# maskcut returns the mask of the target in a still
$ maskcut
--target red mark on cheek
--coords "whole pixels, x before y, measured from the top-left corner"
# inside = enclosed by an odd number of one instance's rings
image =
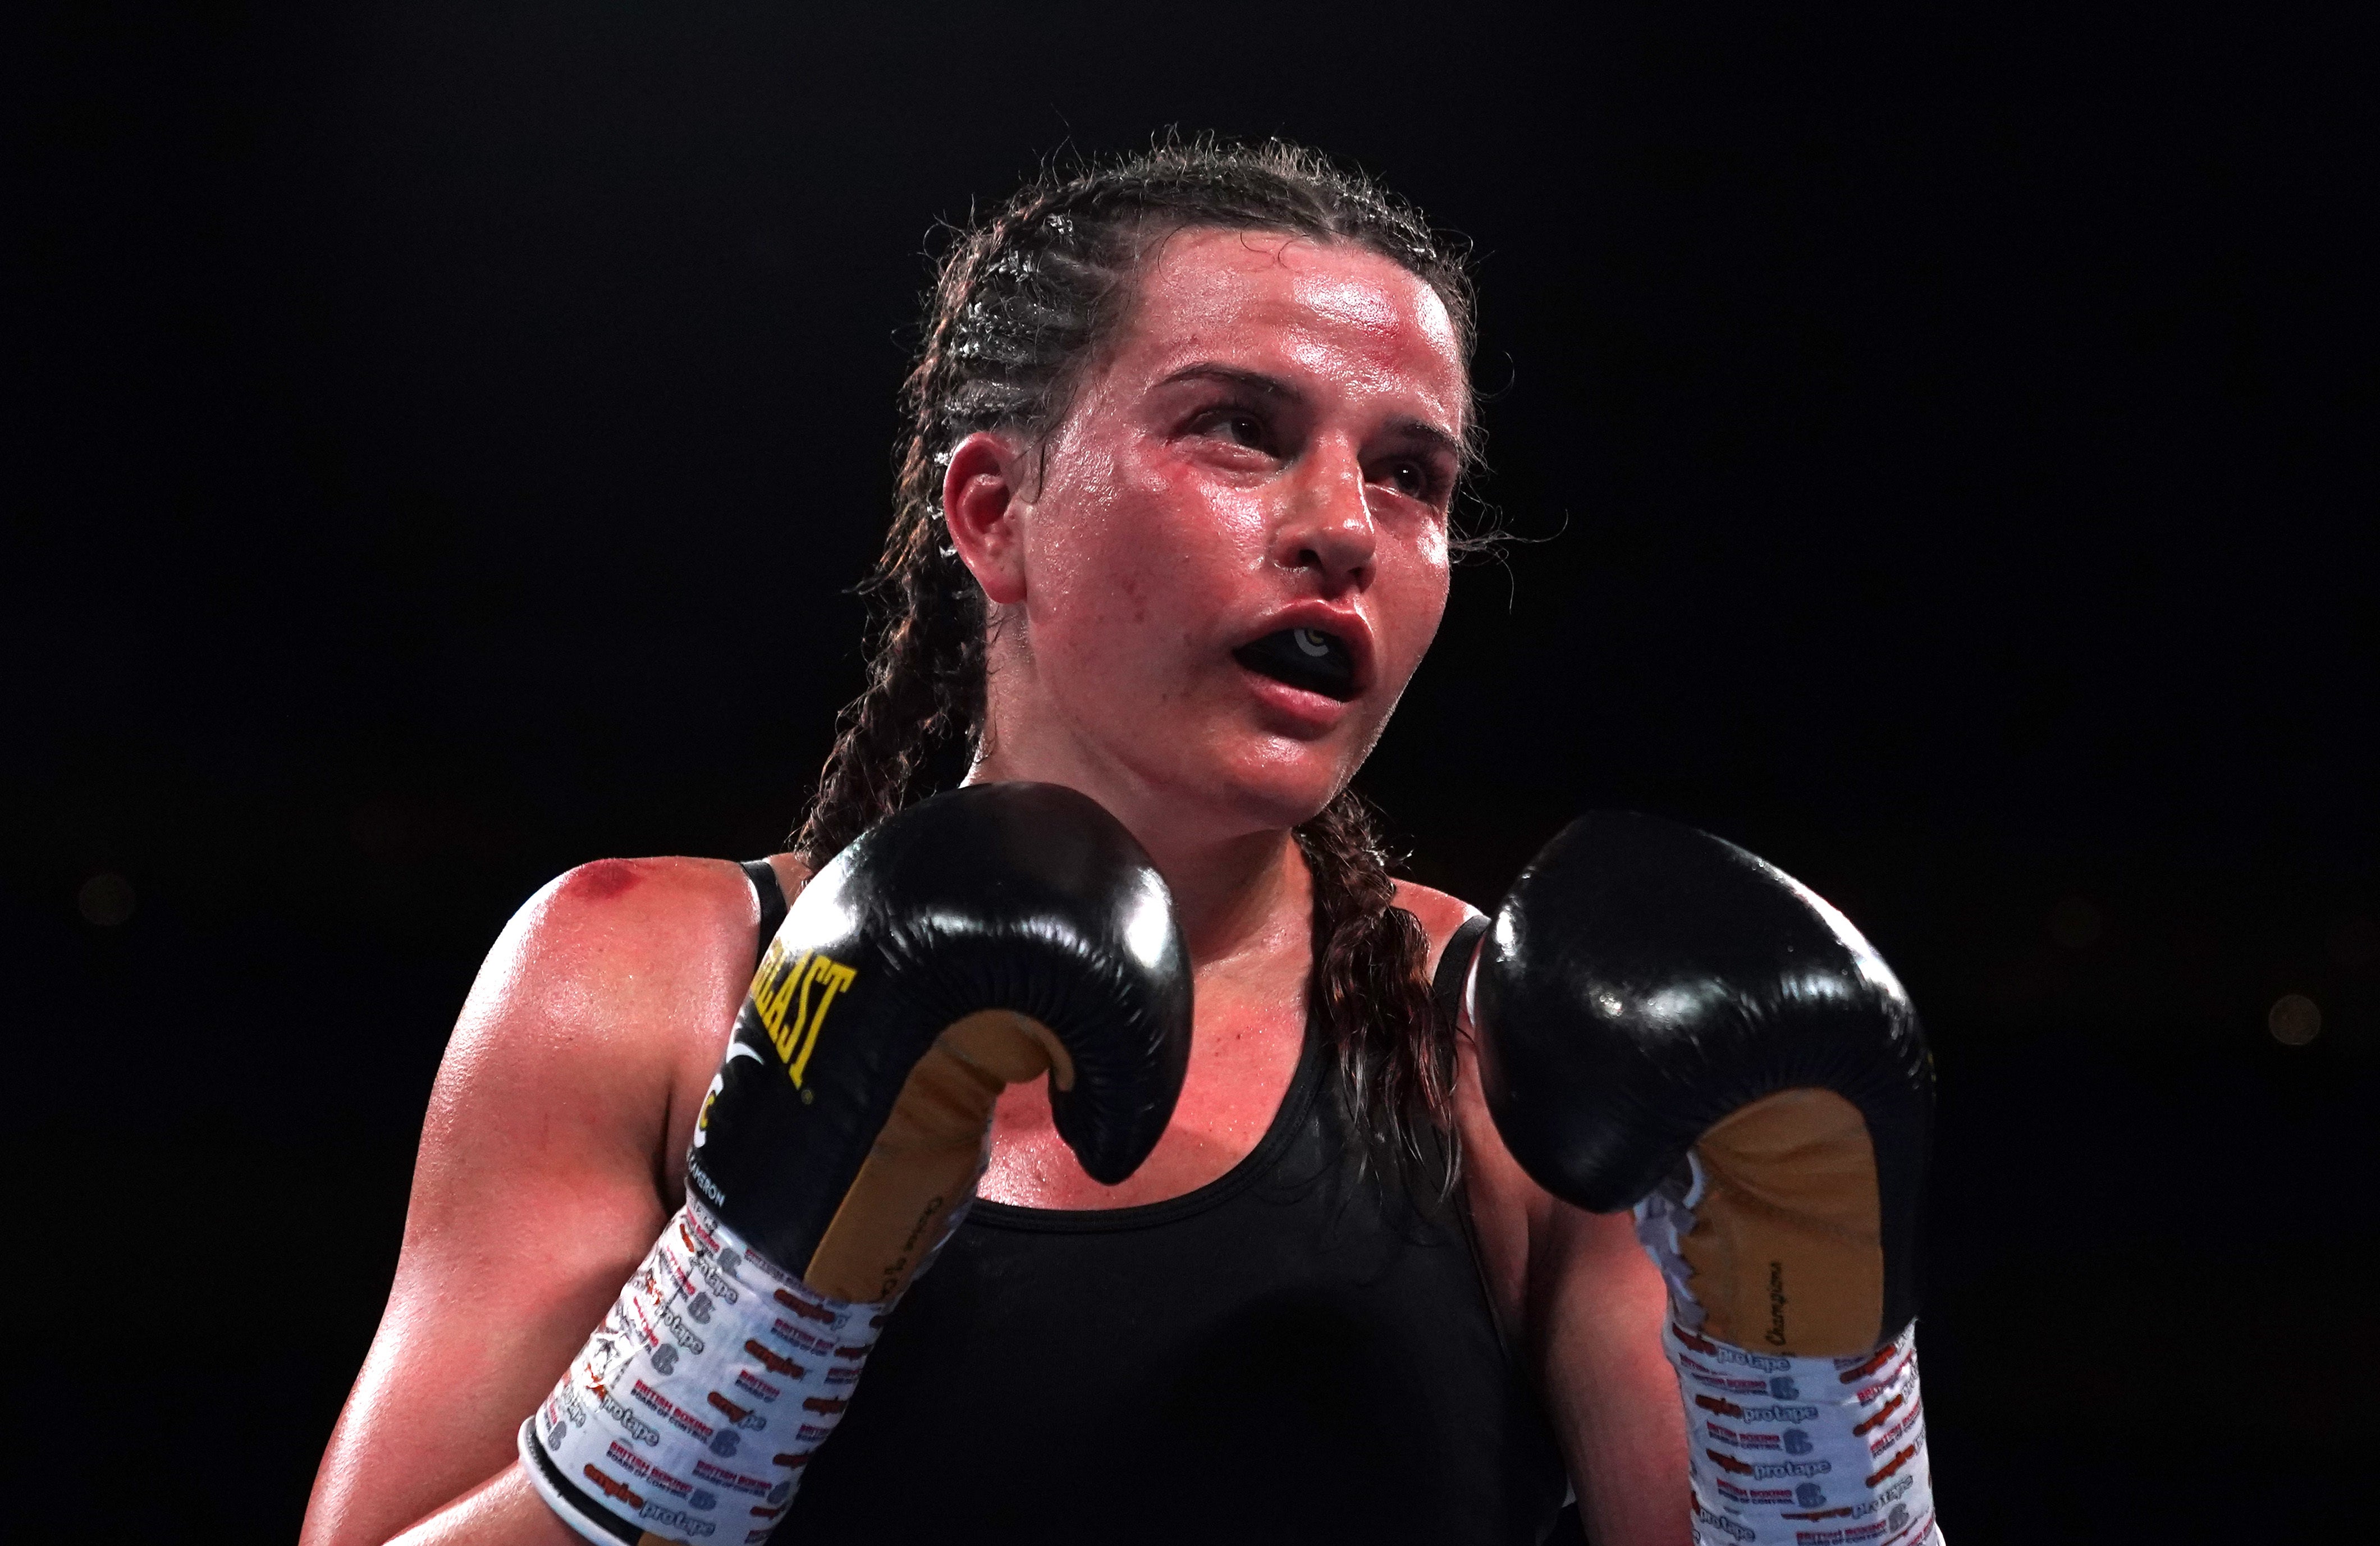
[[[602,859],[581,866],[571,872],[565,890],[576,898],[589,900],[606,900],[613,898],[635,887],[644,879],[639,866],[632,860]]]

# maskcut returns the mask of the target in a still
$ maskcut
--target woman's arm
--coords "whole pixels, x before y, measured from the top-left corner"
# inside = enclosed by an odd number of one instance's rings
[[[421,1539],[564,1542],[573,1539],[509,1469],[517,1426],[548,1393],[665,1223],[674,1173],[669,1143],[693,1118],[676,1093],[691,1067],[697,1091],[716,1058],[752,968],[756,911],[741,872],[715,860],[605,861],[570,872],[535,896],[505,928],[475,982],[448,1046],[430,1102],[396,1273],[382,1322],[317,1472],[302,1546],[378,1546],[419,1520]]]
[[[1690,1540],[1686,1441],[1675,1380],[1659,1343],[1666,1301],[1663,1281],[1636,1241],[1629,1215],[1590,1213],[1554,1199],[1522,1172],[1497,1133],[1479,1091],[1475,1060],[1465,1041],[1457,1095],[1466,1154],[1466,1194],[1471,1201],[1487,1276],[1520,1351],[1535,1364],[1548,1417],[1564,1453],[1588,1536],[1598,1546],[1683,1546]]]
[[[1546,1407],[1580,1499],[1581,1519],[1596,1546],[1688,1546],[1690,1530],[1686,1440],[1675,1380],[1660,1345],[1666,1286],[1635,1239],[1630,1216],[1592,1214],[1555,1199],[1523,1173],[1498,1134],[1481,1090],[1466,1013],[1459,1027],[1456,1114],[1465,1150],[1464,1193],[1471,1207],[1482,1271],[1509,1342],[1536,1366]],[[1457,900],[1417,887],[1400,885],[1399,904],[1419,918],[1431,940],[1430,971],[1447,938],[1474,911]]]
[[[1664,1282],[1637,1242],[1628,1214],[1593,1214],[1550,1199],[1547,1227],[1533,1247],[1527,1321],[1550,1417],[1568,1459],[1587,1535],[1598,1546],[1684,1546],[1690,1540],[1687,1436],[1680,1410],[1678,1386],[1659,1343],[1666,1303]]]

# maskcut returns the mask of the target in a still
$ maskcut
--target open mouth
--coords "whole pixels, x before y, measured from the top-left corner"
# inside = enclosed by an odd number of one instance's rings
[[[1247,669],[1293,687],[1344,702],[1354,695],[1354,661],[1345,642],[1330,633],[1310,628],[1290,628],[1267,635],[1233,651],[1233,659]]]

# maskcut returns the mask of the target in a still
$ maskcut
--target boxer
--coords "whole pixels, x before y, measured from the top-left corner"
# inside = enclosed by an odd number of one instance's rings
[[[1672,1344],[1740,1338],[1732,1269],[1705,1265],[1675,1306],[1621,1194],[1548,1164],[1537,1127],[1500,1130],[1480,1054],[1520,1065],[1534,1016],[1459,1013],[1476,910],[1390,874],[1369,815],[1349,787],[1432,639],[1446,602],[1456,493],[1475,448],[1470,284],[1460,250],[1379,188],[1296,147],[1192,142],[1039,178],[957,239],[927,298],[870,634],[868,688],[848,711],[791,852],[764,862],[602,860],[568,873],[523,907],[476,982],[439,1072],[388,1309],[318,1472],[306,1545],[571,1542],[583,1528],[718,1541],[725,1484],[682,1497],[604,1459],[672,1455],[722,1469],[778,1421],[758,1384],[817,1419],[736,1497],[755,1532],[780,1541],[1541,1541],[1566,1501],[1601,1546],[1686,1546],[1698,1516]],[[1135,1169],[1089,1160],[1081,1123],[1138,1133],[1140,1114],[1071,1098],[1035,1066],[1086,1068],[1103,1033],[985,997],[881,1021],[891,1049],[844,1093],[873,1114],[811,1148],[792,1074],[890,974],[852,960],[814,887],[843,895],[874,843],[947,785],[1055,785],[1089,797],[1129,834],[1170,895],[1193,987],[1189,1049],[1170,1117]],[[934,1185],[878,1191],[855,1144],[915,1136],[907,1090],[973,1004],[1013,1011],[1050,1030],[993,1053],[946,1044],[988,1070],[931,1127]],[[714,1321],[777,1305],[790,1331],[869,1322],[873,1344],[748,1326],[696,1355],[657,1314],[667,1295],[710,1293],[713,1274],[739,1296]],[[1694,1137],[1671,1222],[1700,1234],[1722,1145]],[[945,1181],[974,1165],[981,1096],[990,1098],[990,1150],[971,1207],[944,1215]],[[833,997],[815,1048],[780,1015],[786,981]],[[747,1213],[753,1178],[783,1165],[812,1189]],[[1583,1076],[1554,1073],[1582,1130],[1606,1122]],[[856,1255],[838,1248],[848,1198],[898,1195],[868,1208]],[[618,1413],[605,1406],[622,1347],[647,1360]],[[901,934],[951,910],[924,899],[883,926]],[[1557,1041],[1581,1011],[1552,994],[1542,1020]],[[1069,917],[1115,890],[1080,873]]]

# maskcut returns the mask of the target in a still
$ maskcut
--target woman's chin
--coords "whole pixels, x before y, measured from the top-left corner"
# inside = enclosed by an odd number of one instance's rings
[[[1230,810],[1237,820],[1252,830],[1293,828],[1312,820],[1327,807],[1354,772],[1336,760],[1311,756],[1263,761],[1255,765],[1233,767],[1220,782],[1219,805]]]
[[[1074,785],[1105,800],[1136,830],[1142,823],[1195,842],[1221,840],[1293,828],[1317,817],[1352,775],[1358,761],[1340,747],[1278,737],[1253,737],[1233,745],[1154,733],[1112,740],[1108,752],[1115,778],[1078,776],[1086,770],[1045,768],[1027,757],[992,759],[976,769],[976,780],[1046,778]]]

